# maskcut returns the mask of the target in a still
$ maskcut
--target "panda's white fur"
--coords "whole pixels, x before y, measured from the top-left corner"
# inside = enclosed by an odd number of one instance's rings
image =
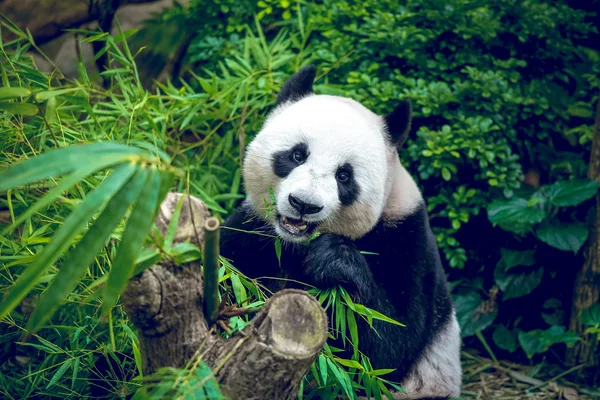
[[[391,218],[397,217],[414,209],[422,199],[419,189],[399,161],[397,150],[389,144],[382,118],[355,101],[347,98],[325,95],[309,95],[296,102],[283,104],[272,113],[255,139],[248,147],[244,165],[244,179],[249,201],[257,209],[266,211],[265,200],[269,203],[271,187],[275,193],[277,210],[282,214],[289,216],[294,213],[287,200],[289,193],[301,193],[313,202],[325,206],[321,212],[306,217],[306,221],[322,221],[319,227],[320,232],[338,233],[355,239],[370,231],[377,222],[382,214]],[[311,150],[311,155],[305,164],[293,170],[289,176],[282,180],[273,173],[272,156],[278,150],[289,148],[300,141],[305,141]],[[347,162],[355,166],[355,178],[361,190],[357,201],[349,207],[342,207],[338,198],[335,177],[336,167]],[[284,231],[273,221],[277,233],[290,241],[297,240]]]

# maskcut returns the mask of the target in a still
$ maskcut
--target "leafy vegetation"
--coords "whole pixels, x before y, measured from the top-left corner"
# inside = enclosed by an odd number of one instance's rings
[[[459,321],[468,344],[483,346],[488,352],[535,360],[551,356],[550,347],[576,343],[581,338],[566,329],[573,280],[588,234],[586,218],[598,186],[585,177],[592,133],[594,93],[600,87],[598,50],[586,47],[588,37],[598,37],[586,14],[561,2],[515,1],[477,3],[468,1],[355,1],[323,0],[316,3],[277,1],[192,1],[189,8],[176,7],[155,18],[144,30],[112,36],[79,30],[84,41],[103,42],[110,66],[102,75],[110,80],[109,89],[101,89],[79,62],[79,76],[72,81],[39,72],[25,53],[33,47],[30,38],[7,21],[1,24],[19,37],[1,45],[0,131],[0,222],[6,225],[0,234],[1,337],[2,354],[17,355],[2,366],[0,393],[6,398],[49,397],[79,397],[93,390],[106,389],[116,397],[134,393],[141,384],[141,362],[137,338],[117,299],[127,279],[165,256],[180,263],[200,258],[200,249],[172,244],[172,238],[154,236],[153,248],[136,253],[150,226],[138,215],[150,215],[167,187],[202,199],[215,215],[223,219],[243,196],[240,168],[244,147],[259,129],[284,80],[299,67],[314,62],[319,68],[316,92],[351,96],[380,114],[389,111],[400,98],[411,98],[415,111],[414,136],[401,156],[428,198],[431,221],[451,279]],[[386,370],[374,370],[357,350],[350,359],[340,358],[336,348],[327,345],[302,385],[307,398],[353,397],[357,387],[383,397],[396,383],[385,381]],[[158,398],[167,395],[219,396],[201,360],[192,360],[186,370],[164,370],[140,396]],[[328,307],[335,308],[335,336],[357,345],[356,318],[387,318],[352,302],[342,289],[313,293]],[[269,293],[224,261],[218,275],[223,297],[228,292],[231,302],[251,308],[260,307]],[[139,58],[165,58],[178,46],[188,46],[177,75],[185,78],[146,89],[146,77],[158,73],[151,68],[139,71]],[[583,312],[579,317],[590,333],[600,333],[597,306]],[[232,333],[244,327],[248,317],[231,318]],[[39,329],[31,342],[15,345],[26,331]],[[183,27],[169,36],[164,26]]]

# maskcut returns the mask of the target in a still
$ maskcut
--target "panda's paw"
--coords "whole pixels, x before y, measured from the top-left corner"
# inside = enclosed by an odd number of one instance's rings
[[[322,289],[337,286],[342,286],[350,293],[364,302],[368,301],[375,297],[376,286],[374,279],[367,262],[356,246],[351,240],[335,234],[322,234],[311,242],[305,262],[305,272],[312,284]]]

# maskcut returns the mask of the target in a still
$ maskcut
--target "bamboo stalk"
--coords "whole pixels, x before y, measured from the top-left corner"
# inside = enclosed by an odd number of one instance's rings
[[[214,324],[217,320],[219,315],[218,276],[219,266],[219,230],[220,224],[217,218],[211,217],[206,220],[204,227],[204,237],[205,241],[204,250],[204,270],[203,275],[204,293],[203,308],[204,314],[209,326]]]

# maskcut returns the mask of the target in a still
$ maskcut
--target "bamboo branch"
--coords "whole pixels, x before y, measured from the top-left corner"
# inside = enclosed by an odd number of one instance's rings
[[[209,325],[212,325],[217,321],[219,314],[218,279],[219,264],[219,231],[220,223],[215,217],[211,217],[206,220],[204,227],[205,237],[203,274],[204,290],[204,295],[203,308],[205,317]]]

